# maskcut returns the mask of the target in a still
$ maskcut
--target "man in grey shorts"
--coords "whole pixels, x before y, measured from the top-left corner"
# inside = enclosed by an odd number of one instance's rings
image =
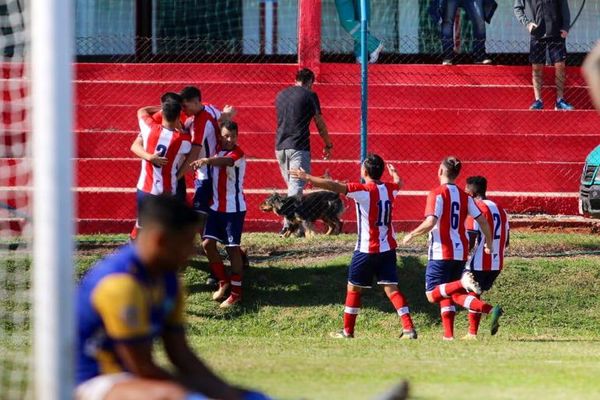
[[[321,113],[320,104],[317,94],[311,90],[316,76],[311,70],[304,68],[297,72],[295,85],[284,89],[279,92],[275,102],[277,114],[276,155],[282,174],[288,188],[288,196],[301,196],[305,182],[289,176],[289,170],[301,168],[310,173],[311,156],[310,149],[310,136],[309,125],[313,118],[324,144],[323,159],[329,159],[333,148],[324,119]],[[284,220],[284,232],[288,226],[288,222]],[[299,235],[303,236],[303,231],[299,231]]]

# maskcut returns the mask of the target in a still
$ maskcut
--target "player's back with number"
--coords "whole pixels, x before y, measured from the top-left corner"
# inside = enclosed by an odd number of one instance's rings
[[[482,234],[478,223],[471,218],[468,218],[466,226],[468,231],[477,235],[477,244],[469,265],[469,269],[476,271],[497,271],[502,270],[503,266],[505,250],[508,244],[509,236],[509,224],[507,214],[503,208],[494,202],[488,199],[476,199],[476,203],[492,229],[494,254],[488,254],[484,252],[485,239]]]
[[[435,216],[437,221],[430,234],[429,260],[447,260],[466,261],[468,256],[468,240],[466,232],[465,223],[468,215],[476,219],[481,213],[473,198],[468,195],[454,184],[443,184],[430,192],[427,201],[425,216]]]
[[[392,217],[394,199],[399,194],[400,187],[397,183],[371,181],[366,183],[349,183],[347,186],[347,196],[355,201],[356,205],[358,228],[358,238],[355,250],[365,253],[381,253],[395,249],[397,245],[395,238],[395,234],[391,223]]]
[[[191,148],[191,136],[176,129],[170,129],[156,122],[150,117],[143,117],[139,119],[140,132],[139,136],[142,140],[142,145],[145,151],[150,154],[157,154],[161,157],[167,158],[167,163],[163,166],[158,166],[147,160],[141,160],[141,170],[137,186],[137,189],[143,192],[156,195],[164,193],[170,194],[175,193],[177,185],[177,171],[184,160],[186,154],[190,152]]]

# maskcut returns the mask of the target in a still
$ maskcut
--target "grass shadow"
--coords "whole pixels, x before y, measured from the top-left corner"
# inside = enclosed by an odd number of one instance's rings
[[[325,263],[321,262],[314,266],[294,265],[294,261],[287,258],[269,265],[252,267],[244,273],[244,301],[240,307],[227,313],[227,319],[242,314],[259,312],[261,308],[266,306],[295,308],[335,305],[342,306],[345,300],[347,279],[348,258],[339,257]],[[399,287],[407,299],[412,313],[421,313],[430,321],[436,321],[440,318],[438,308],[428,303],[424,293],[425,282],[424,277],[425,265],[415,256],[404,256],[398,258]],[[365,289],[363,293],[363,307],[385,312],[394,312],[392,305],[380,286],[374,283],[372,289]],[[187,289],[190,294],[205,292],[210,292],[215,289],[204,283],[209,274],[207,261],[203,258],[193,260],[189,266],[197,272],[192,282],[188,281]],[[199,311],[196,316],[215,317],[212,311]],[[263,258],[250,257],[253,263],[261,262]]]

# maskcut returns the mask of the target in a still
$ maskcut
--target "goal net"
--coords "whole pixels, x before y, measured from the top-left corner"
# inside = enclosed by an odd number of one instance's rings
[[[0,90],[2,94],[0,130],[0,313],[0,397],[10,399],[24,398],[28,392],[31,348],[31,258],[31,194],[30,129],[28,112],[29,106],[29,93],[25,59],[28,49],[28,35],[25,18],[25,2],[21,0],[2,0],[0,4],[0,51],[2,75],[0,81]]]

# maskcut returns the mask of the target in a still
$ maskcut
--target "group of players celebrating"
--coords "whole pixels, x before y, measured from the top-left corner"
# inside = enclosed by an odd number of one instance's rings
[[[438,172],[440,186],[429,193],[425,211],[425,220],[415,229],[404,237],[403,243],[407,244],[416,236],[429,233],[428,263],[426,269],[426,295],[429,302],[439,304],[444,331],[443,340],[454,340],[454,329],[455,303],[469,310],[469,331],[464,339],[476,339],[482,313],[491,314],[491,334],[495,336],[499,327],[499,319],[504,312],[500,306],[492,306],[480,299],[481,292],[489,290],[503,267],[504,251],[509,241],[509,228],[507,214],[501,207],[486,197],[487,181],[482,175],[467,178],[466,192],[457,187],[455,182],[460,172],[462,164],[456,157],[449,156],[441,162]],[[356,319],[361,307],[361,291],[365,288],[370,288],[375,277],[399,315],[402,328],[400,338],[417,339],[417,333],[410,315],[407,300],[398,287],[398,281],[396,252],[397,244],[392,223],[393,203],[401,188],[402,182],[394,166],[387,163],[387,169],[394,182],[381,181],[385,168],[385,162],[379,155],[371,154],[362,162],[361,173],[364,183],[342,183],[313,176],[300,169],[291,171],[292,176],[310,182],[315,186],[345,195],[356,203],[358,238],[349,269],[347,292],[344,311],[344,328],[339,332],[334,332],[331,336],[337,338],[353,338]],[[474,251],[467,266],[468,254],[474,246]]]
[[[237,143],[239,126],[232,120],[236,110],[226,105],[223,113],[213,106],[202,103],[199,89],[187,86],[180,94],[164,93],[160,107],[143,107],[138,112],[140,132],[131,146],[132,152],[142,160],[137,189],[138,218],[131,235],[132,242],[91,269],[82,280],[78,290],[77,399],[198,399],[211,398],[234,399],[268,399],[263,394],[233,387],[216,376],[196,357],[187,344],[184,332],[184,296],[178,273],[194,251],[195,236],[202,229],[202,246],[219,285],[212,298],[219,301],[222,308],[232,307],[241,301],[244,254],[240,247],[246,207],[243,190],[246,161],[244,153]],[[469,310],[469,332],[465,338],[475,339],[482,313],[491,314],[491,335],[497,332],[502,309],[480,300],[481,291],[489,290],[503,266],[504,253],[509,237],[507,215],[501,207],[486,198],[487,181],[479,176],[467,178],[467,193],[456,186],[455,181],[461,171],[461,163],[456,157],[447,157],[441,163],[438,174],[440,186],[429,194],[423,223],[403,238],[406,245],[417,235],[430,233],[429,258],[426,271],[426,295],[429,301],[440,305],[445,340],[454,340],[455,303]],[[387,163],[377,154],[370,154],[361,165],[362,183],[343,183],[311,175],[301,169],[290,169],[291,176],[321,188],[345,195],[356,203],[358,239],[350,264],[342,330],[331,334],[336,338],[352,338],[361,303],[361,293],[376,277],[400,317],[401,338],[418,339],[405,295],[399,290],[396,252],[397,244],[392,223],[394,201],[402,188],[402,181],[393,165],[387,164],[392,183],[382,181]],[[153,340],[162,339],[168,357],[178,371],[175,375],[159,367],[152,358]],[[183,179],[188,171],[193,171],[195,186],[192,211],[185,203],[186,189]],[[217,241],[225,245],[231,264],[231,274],[227,273],[217,249]],[[467,258],[474,247],[468,266]]]
[[[142,159],[141,171],[137,186],[138,210],[143,199],[148,196],[164,194],[175,196],[185,202],[186,197],[185,176],[191,168],[194,172],[195,193],[193,199],[193,208],[206,218],[206,225],[202,233],[203,247],[213,274],[219,281],[219,288],[213,295],[213,300],[222,300],[220,308],[228,308],[241,301],[244,252],[240,248],[241,238],[246,210],[246,205],[243,190],[246,162],[243,150],[237,145],[238,127],[233,120],[235,109],[225,105],[223,112],[214,106],[201,103],[201,91],[196,87],[191,86],[183,89],[180,94],[166,92],[161,98],[161,107],[145,107],[138,110],[140,133],[133,143],[131,149],[134,154]],[[231,264],[231,276],[227,272],[217,249],[217,241],[225,245]],[[138,231],[141,227],[138,220],[130,237],[135,240]]]

